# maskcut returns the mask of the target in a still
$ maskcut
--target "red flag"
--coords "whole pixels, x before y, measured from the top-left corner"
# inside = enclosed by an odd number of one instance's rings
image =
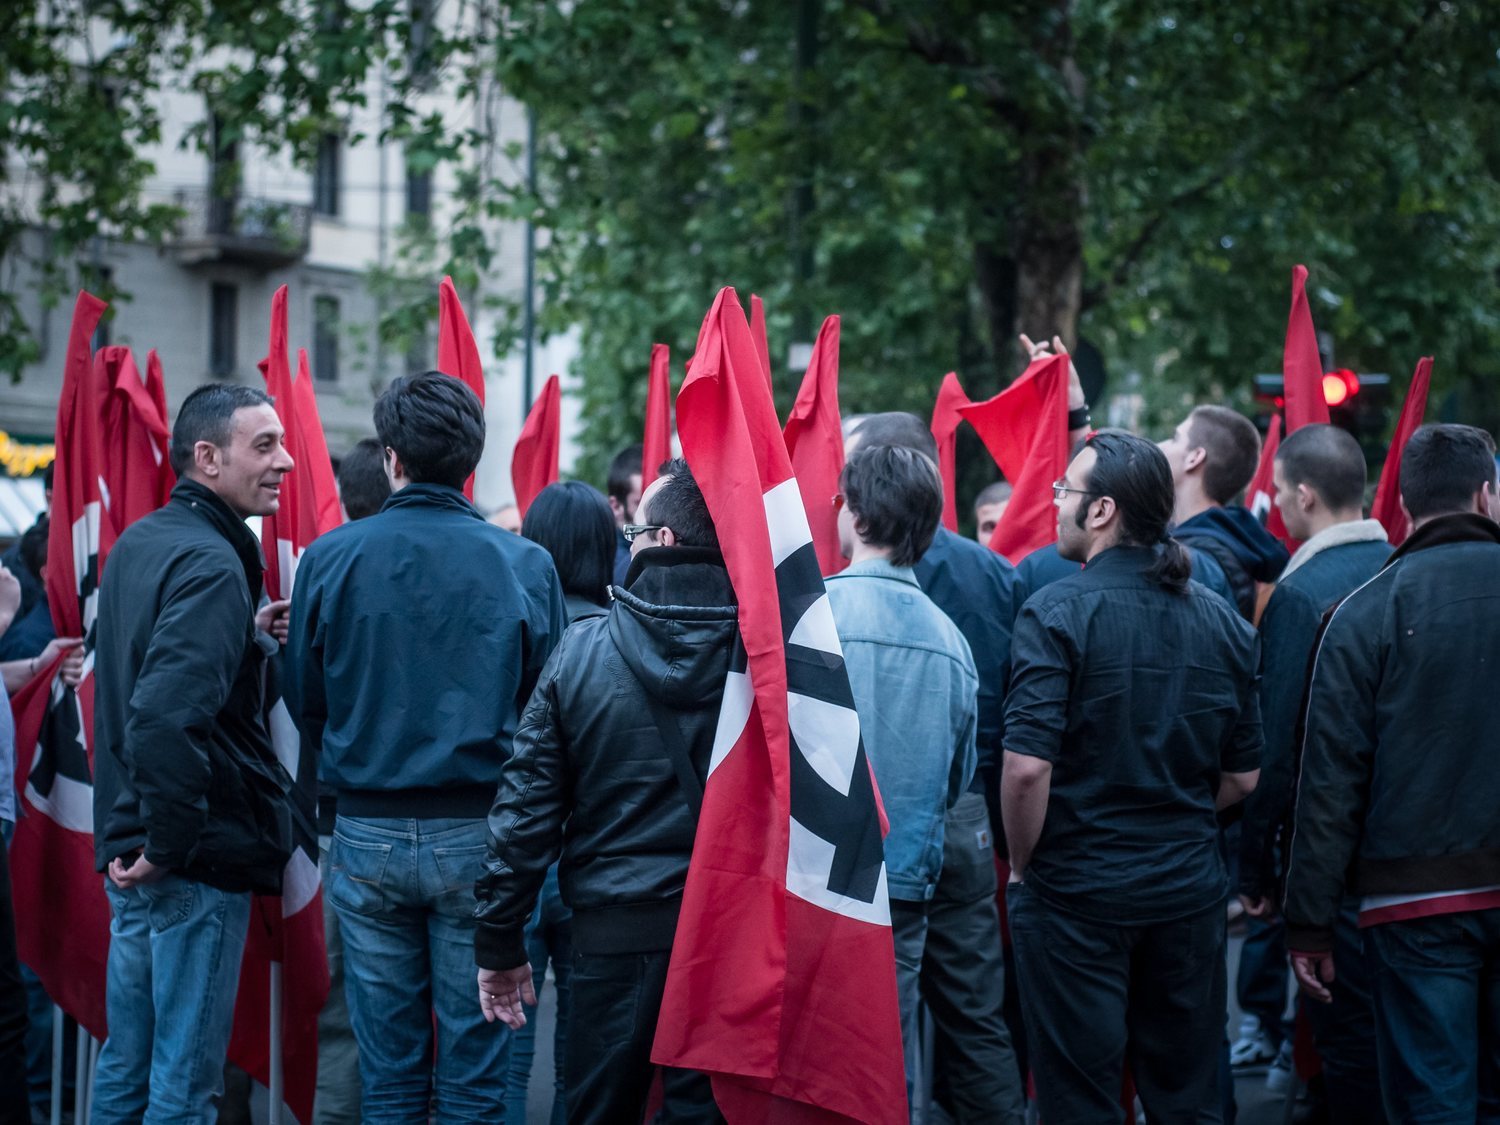
[[[296,442],[292,455],[312,496],[311,527],[315,536],[342,524],[343,516],[336,480],[317,403],[316,393],[306,350],[298,348],[298,373],[293,385],[294,409],[298,424],[295,434]]]
[[[956,432],[963,419],[961,408],[971,405],[971,401],[961,386],[955,372],[950,372],[944,376],[934,407],[930,428],[937,444],[939,469],[944,491],[943,525],[951,531],[958,531],[956,496]]]
[[[848,565],[840,549],[837,514],[831,500],[837,492],[844,461],[842,428],[838,399],[838,380],[840,317],[835,314],[826,318],[817,337],[804,378],[782,434],[808,519],[822,575],[836,574]]]
[[[512,480],[517,508],[523,518],[531,502],[542,489],[559,479],[560,435],[560,379],[555,373],[549,377],[540,395],[532,406],[516,443],[512,459]]]
[[[748,324],[732,290],[724,289],[706,317],[678,404],[679,436],[712,515],[739,603],[740,640],[729,673],[652,1056],[655,1062],[711,1074],[716,1100],[729,1122],[905,1122],[907,1115],[893,949],[877,798],[806,518]]]
[[[1423,422],[1433,360],[1431,356],[1420,359],[1414,372],[1377,486],[1370,517],[1380,521],[1393,547],[1400,546],[1410,532],[1410,521],[1402,507],[1399,488],[1400,467],[1406,443]]]
[[[1293,551],[1301,544],[1291,539],[1286,529],[1279,507],[1275,504],[1274,464],[1282,429],[1282,416],[1276,413],[1271,419],[1256,471],[1247,489],[1246,505],[1254,516],[1261,522],[1268,532]]]
[[[671,396],[668,346],[653,343],[650,359],[642,463],[642,489],[656,479],[659,466],[671,458]]]
[[[761,367],[768,385],[772,383],[768,337],[763,303],[757,295],[751,294],[750,327]]]
[[[176,481],[168,457],[170,438],[160,360],[154,348],[148,353],[146,378],[142,379],[128,347],[105,347],[94,357],[96,366],[103,366],[102,385],[109,388],[103,421],[103,432],[107,479],[112,482],[105,502],[111,507],[115,525],[121,529],[165,503]]]
[[[15,781],[21,812],[10,852],[18,947],[21,959],[37,973],[51,998],[99,1039],[106,1036],[105,988],[110,912],[94,862],[92,772],[93,683],[91,654],[99,574],[120,530],[104,507],[101,480],[106,474],[102,431],[105,402],[110,393],[105,368],[92,363],[90,340],[107,304],[81,291],[73,314],[57,416],[53,503],[46,582],[48,601],[58,635],[86,637],[86,675],[76,692],[54,677],[60,661],[41,671],[11,702],[17,723]]]
[[[1294,266],[1292,277],[1292,300],[1284,349],[1283,368],[1286,423],[1285,432],[1289,435],[1302,425],[1314,423],[1328,424],[1330,417],[1323,389],[1324,373],[1315,331],[1305,291],[1305,285],[1308,272],[1301,264]]]
[[[1056,512],[1051,485],[1065,474],[1069,459],[1068,432],[1068,355],[1035,359],[1009,387],[985,402],[957,408],[959,413],[971,423],[1013,487],[1012,497],[991,538],[990,547],[1014,563],[1056,539]]]
[[[485,403],[485,383],[479,349],[451,278],[446,275],[440,285],[438,359],[438,370],[462,380],[478,396],[481,406]],[[464,484],[464,495],[472,501],[474,492],[474,478],[472,474]]]

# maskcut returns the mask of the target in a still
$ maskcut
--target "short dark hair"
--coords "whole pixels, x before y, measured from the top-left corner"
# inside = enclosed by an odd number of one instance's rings
[[[474,392],[463,381],[434,370],[397,378],[374,404],[374,423],[381,446],[393,449],[400,459],[406,478],[413,483],[435,483],[459,489],[476,468],[486,442],[483,408]]]
[[[1367,468],[1363,452],[1355,438],[1342,428],[1329,424],[1308,424],[1300,427],[1283,439],[1274,458],[1281,466],[1284,478],[1293,486],[1305,484],[1315,491],[1325,506],[1334,510],[1345,510],[1362,506],[1367,478]]]
[[[22,562],[35,578],[42,580],[42,570],[47,565],[49,540],[50,520],[45,512],[22,536],[19,542],[19,553]]]
[[[1192,446],[1204,448],[1207,454],[1203,470],[1203,487],[1210,499],[1219,504],[1228,504],[1245,489],[1254,475],[1260,456],[1260,436],[1253,423],[1243,415],[1229,408],[1215,405],[1196,407],[1189,415],[1187,426],[1189,440]]]
[[[623,505],[627,502],[631,488],[631,475],[643,474],[643,444],[635,443],[620,450],[612,459],[608,467],[607,480],[607,495],[614,498]]]
[[[1431,424],[1420,427],[1410,438],[1402,454],[1399,483],[1403,503],[1413,520],[1467,510],[1475,493],[1486,483],[1496,483],[1495,441],[1489,433],[1476,427],[1459,424]]]
[[[567,481],[546,486],[532,501],[521,524],[521,535],[544,547],[552,557],[564,591],[602,606],[608,603],[608,590],[612,580],[617,541],[615,520],[605,496],[592,486],[580,481]]]
[[[49,462],[46,466],[43,472],[43,483],[44,491],[52,491],[54,487],[55,469],[55,457],[54,460]]]
[[[681,458],[674,458],[665,464],[658,479],[660,483],[652,498],[649,519],[654,524],[671,528],[679,545],[719,549],[717,532],[702,493],[687,462]]]
[[[1147,575],[1171,592],[1183,592],[1191,575],[1191,562],[1184,547],[1169,535],[1169,527],[1174,510],[1174,491],[1171,467],[1162,452],[1153,442],[1121,430],[1108,429],[1094,432],[1084,444],[1095,452],[1096,460],[1086,484],[1091,500],[1104,496],[1113,499],[1121,521],[1120,545],[1156,547],[1158,554]],[[1085,522],[1089,504],[1081,504],[1074,518],[1081,528]]]
[[[859,437],[858,447],[869,445],[896,446],[911,449],[923,454],[936,463],[938,455],[937,443],[926,423],[913,413],[892,411],[865,415],[849,436]]]
[[[1013,487],[1010,482],[1001,480],[988,485],[974,498],[973,507],[977,511],[979,507],[1006,502],[1011,499],[1013,492]]]
[[[856,531],[865,542],[890,550],[890,563],[900,567],[913,567],[930,546],[942,516],[944,491],[934,461],[919,451],[904,445],[867,445],[862,441],[845,465],[840,477],[840,489],[856,522]]]
[[[383,447],[377,439],[367,437],[358,441],[340,461],[337,476],[340,497],[349,521],[365,518],[378,512],[391,493],[390,482],[385,470]]]
[[[177,412],[169,448],[169,460],[174,473],[181,478],[194,466],[194,450],[197,442],[204,441],[221,448],[226,448],[231,440],[233,415],[240,409],[274,404],[273,399],[263,390],[242,384],[216,383],[198,387],[187,396]]]

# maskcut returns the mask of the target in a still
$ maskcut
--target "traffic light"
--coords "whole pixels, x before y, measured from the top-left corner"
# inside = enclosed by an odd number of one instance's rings
[[[1390,377],[1383,373],[1358,373],[1348,368],[1340,368],[1324,373],[1322,384],[1325,401],[1329,408],[1330,422],[1347,430],[1358,439],[1368,455],[1383,456],[1387,424],[1387,409],[1390,398]],[[1279,412],[1285,405],[1283,376],[1279,374],[1258,374],[1253,377],[1254,398]]]

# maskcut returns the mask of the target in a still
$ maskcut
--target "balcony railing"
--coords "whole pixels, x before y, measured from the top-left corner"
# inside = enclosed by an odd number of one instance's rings
[[[306,205],[240,195],[221,197],[206,191],[176,193],[175,202],[185,213],[168,247],[182,265],[195,265],[220,261],[267,268],[284,267],[305,257],[309,248],[312,208]]]

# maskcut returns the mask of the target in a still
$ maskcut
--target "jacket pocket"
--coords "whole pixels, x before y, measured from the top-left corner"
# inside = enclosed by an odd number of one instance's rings
[[[391,850],[391,845],[355,842],[335,830],[330,855],[330,897],[335,905],[356,914],[373,915],[381,913],[386,905],[384,887],[385,873]]]

